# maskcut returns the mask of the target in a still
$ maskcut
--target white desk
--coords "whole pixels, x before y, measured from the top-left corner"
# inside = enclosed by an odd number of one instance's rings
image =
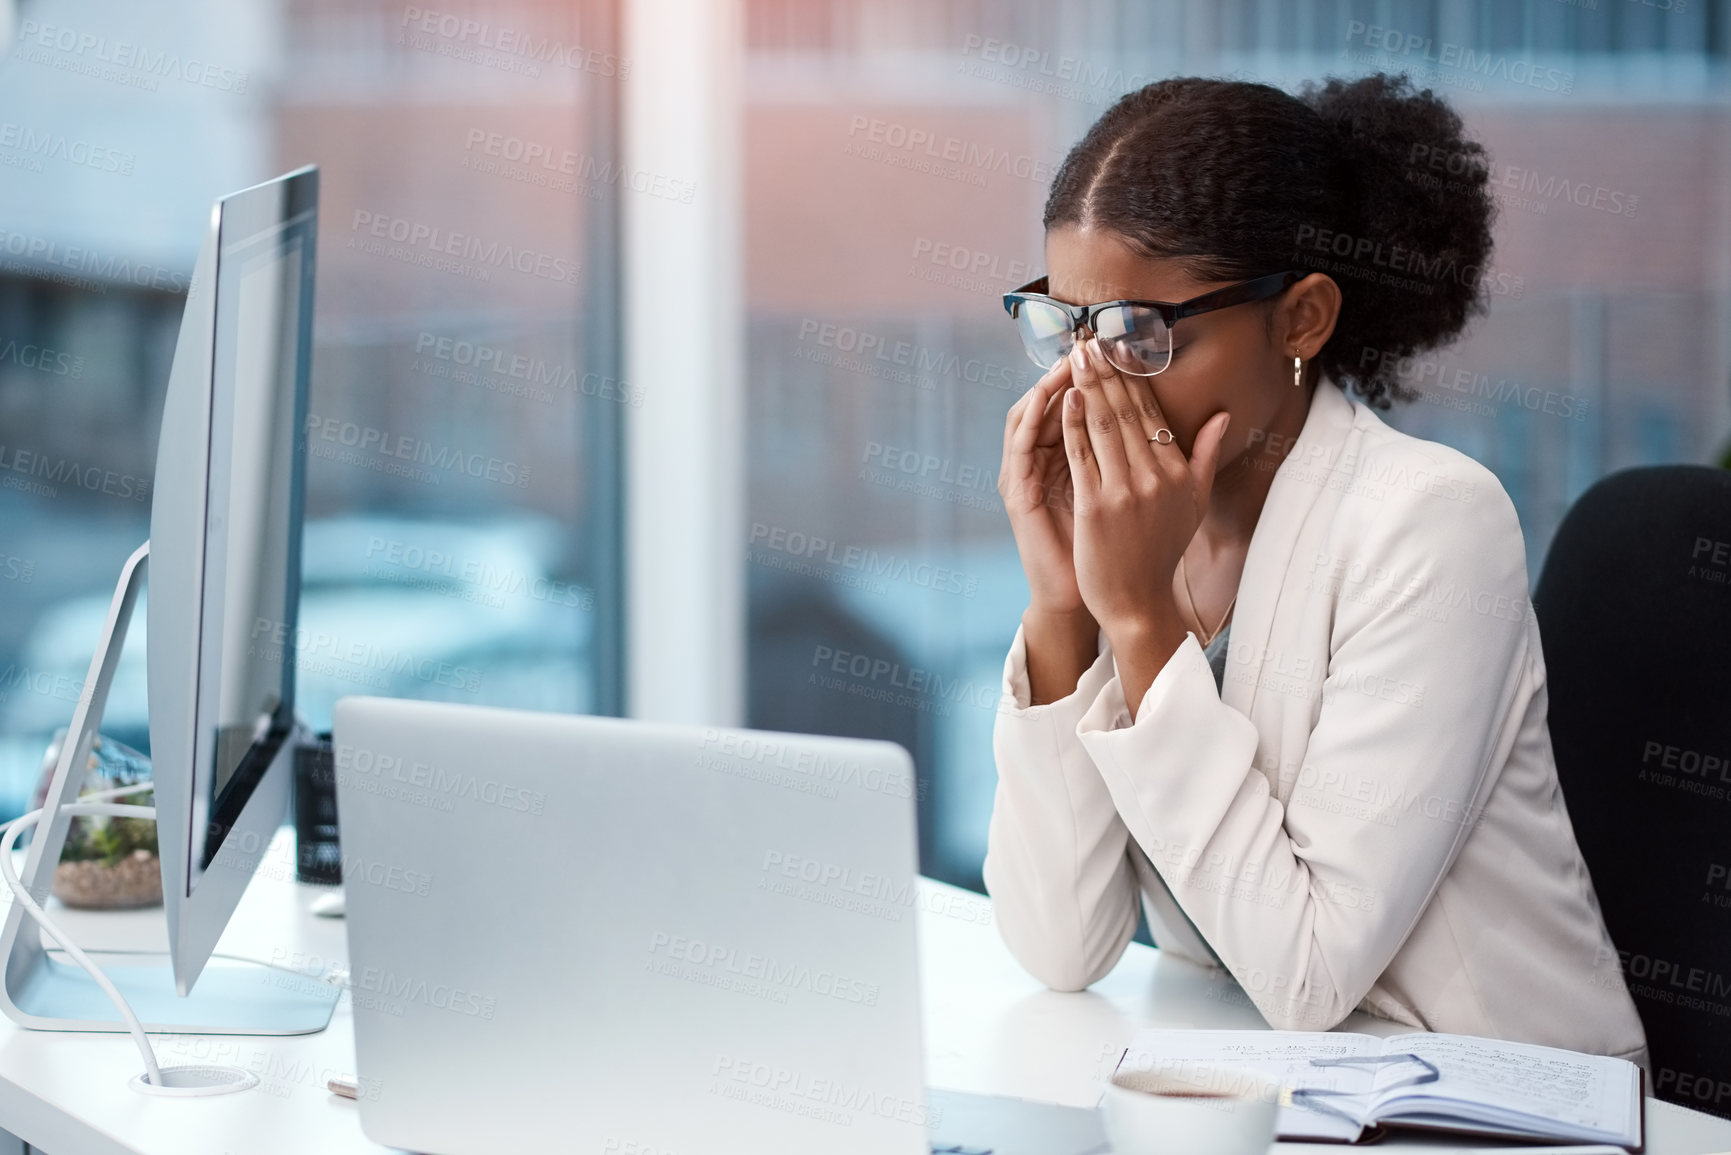
[[[345,997],[326,1032],[295,1037],[154,1036],[162,1063],[209,1061],[248,1067],[262,1078],[259,1088],[229,1096],[190,1100],[149,1099],[126,1086],[142,1065],[128,1036],[32,1032],[0,1018],[0,1127],[50,1155],[342,1155],[388,1151],[364,1139],[354,1103],[326,1091],[327,1073],[353,1073],[352,1012]],[[950,909],[977,916],[988,907],[979,896],[923,881],[920,921],[929,1081],[934,1086],[1092,1106],[1118,1051],[1140,1025],[1259,1027],[1262,1021],[1235,986],[1221,976],[1134,944],[1113,973],[1086,993],[1062,994],[1046,990],[1013,962],[991,924],[941,913]],[[292,835],[282,830],[219,945],[220,952],[270,961],[343,965],[346,953],[342,922],[312,917],[307,906],[323,889],[293,882]],[[1706,1155],[1731,1151],[1731,1122],[1648,1100],[1648,1155]],[[86,947],[147,949],[165,946],[160,910],[89,915],[55,908],[67,928]],[[1393,1025],[1355,1015],[1350,1028],[1389,1034]],[[1276,1151],[1341,1155],[1343,1147],[1282,1145]],[[1448,1149],[1448,1143],[1383,1143],[1378,1150]]]

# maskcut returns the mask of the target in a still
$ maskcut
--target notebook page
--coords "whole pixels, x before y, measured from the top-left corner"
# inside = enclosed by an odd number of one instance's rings
[[[1632,1144],[1639,1139],[1638,1070],[1626,1060],[1577,1053],[1553,1048],[1463,1036],[1418,1033],[1386,1037],[1381,1043],[1384,1053],[1412,1052],[1435,1064],[1442,1073],[1439,1081],[1424,1086],[1390,1089],[1389,1098],[1417,1094],[1487,1106],[1486,1118],[1506,1122],[1513,1118],[1535,1118],[1553,1125],[1562,1134],[1622,1137]],[[1393,1064],[1378,1071],[1377,1091],[1412,1074],[1412,1064]],[[1434,1112],[1434,1106],[1415,1106],[1414,1110]]]
[[[1379,1054],[1380,1040],[1372,1036],[1349,1033],[1245,1030],[1169,1029],[1149,1028],[1138,1032],[1132,1039],[1118,1070],[1182,1071],[1184,1065],[1195,1063],[1247,1068],[1280,1081],[1284,1087],[1311,1087],[1354,1092],[1354,1099],[1341,1102],[1347,1110],[1368,1108],[1373,1074],[1370,1067],[1311,1067],[1308,1061],[1314,1057],[1341,1057]],[[1335,1116],[1284,1103],[1279,1112],[1276,1125],[1280,1138],[1355,1139],[1361,1128]]]

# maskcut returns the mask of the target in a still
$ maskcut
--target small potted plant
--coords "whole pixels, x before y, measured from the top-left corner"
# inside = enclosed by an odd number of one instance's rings
[[[156,825],[153,819],[111,816],[79,816],[71,818],[66,839],[50,892],[67,906],[84,909],[123,909],[157,905],[163,901]],[[99,735],[94,741],[79,796],[151,780],[149,758],[122,743]],[[56,735],[45,756],[43,777],[35,805],[42,806],[65,736],[64,731]],[[153,791],[147,790],[114,801],[146,806],[153,805]]]

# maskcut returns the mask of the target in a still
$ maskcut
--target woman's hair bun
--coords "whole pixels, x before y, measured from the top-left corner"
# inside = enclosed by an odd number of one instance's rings
[[[1313,258],[1349,292],[1356,283],[1371,291],[1354,294],[1354,315],[1343,334],[1358,384],[1380,383],[1397,399],[1411,399],[1395,373],[1402,358],[1443,344],[1459,333],[1472,315],[1483,312],[1490,283],[1495,207],[1489,192],[1490,164],[1484,146],[1466,136],[1459,114],[1429,89],[1414,92],[1407,77],[1380,73],[1355,80],[1334,79],[1306,86],[1300,95],[1330,129],[1339,160],[1341,229],[1324,245],[1313,235],[1295,256]]]
[[[1307,84],[1296,97],[1266,84],[1184,77],[1159,81],[1124,96],[1101,117],[1068,155],[1055,176],[1043,218],[1047,229],[1064,223],[1109,228],[1146,256],[1180,258],[1199,278],[1242,279],[1297,266],[1326,273],[1338,283],[1344,299],[1333,335],[1314,359],[1325,373],[1379,407],[1417,395],[1400,380],[1406,358],[1449,341],[1485,306],[1494,215],[1485,150],[1466,136],[1458,113],[1429,89],[1414,92],[1407,77],[1381,74]]]

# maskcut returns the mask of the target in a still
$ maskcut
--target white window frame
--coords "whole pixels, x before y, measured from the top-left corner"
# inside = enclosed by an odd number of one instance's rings
[[[741,210],[743,10],[742,0],[625,0],[623,38],[628,69],[622,114],[622,156],[630,189],[622,189],[623,379],[642,392],[642,405],[627,407],[625,436],[626,716],[640,719],[715,725],[743,725],[746,702],[746,513],[743,441],[743,216]],[[694,182],[689,202],[668,195],[660,180]]]

